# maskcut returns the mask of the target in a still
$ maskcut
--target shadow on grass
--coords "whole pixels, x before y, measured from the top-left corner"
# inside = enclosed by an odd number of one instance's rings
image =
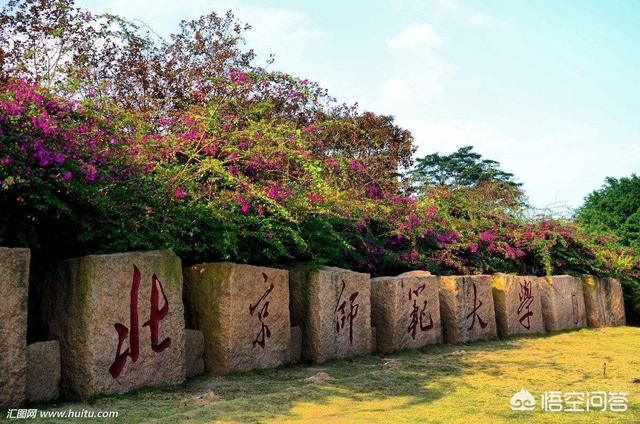
[[[469,373],[484,373],[493,378],[501,376],[501,372],[496,366],[472,360],[477,354],[519,348],[523,341],[545,336],[540,335],[466,344],[429,346],[419,350],[403,351],[388,355],[377,354],[345,360],[333,360],[323,364],[301,364],[224,376],[200,376],[180,386],[137,390],[123,395],[95,397],[83,403],[61,404],[54,409],[73,409],[118,410],[125,422],[208,422],[214,420],[229,420],[245,422],[256,422],[271,419],[299,418],[293,407],[309,402],[322,406],[340,399],[345,400],[345,407],[359,403],[359,411],[378,411],[386,400],[394,400],[384,406],[385,411],[391,405],[394,410],[413,408],[416,404],[428,404],[456,390],[456,377]],[[328,374],[328,379],[323,379],[322,373]],[[43,405],[48,410],[54,405]],[[335,415],[345,412],[339,409]]]
[[[473,375],[493,379],[503,376],[503,370],[515,367],[540,368],[540,358],[516,356],[511,362],[508,351],[522,349],[525,344],[539,338],[549,339],[565,337],[565,332],[543,335],[514,336],[506,339],[453,345],[436,345],[417,350],[403,351],[388,355],[377,354],[351,359],[330,361],[324,364],[302,364],[245,373],[236,373],[225,376],[200,376],[180,386],[137,390],[123,395],[97,397],[81,403],[65,403],[57,405],[43,405],[47,409],[74,409],[113,410],[120,411],[120,422],[210,422],[217,420],[240,422],[259,422],[271,419],[280,420],[301,418],[311,408],[329,421],[354,413],[374,412],[380,414],[410,410],[418,405],[427,405],[461,389],[468,389],[463,377]],[[494,352],[506,360],[500,365],[485,360],[486,354]],[[570,332],[589,338],[593,330]],[[543,368],[561,370],[550,360]],[[555,352],[547,351],[550,358]]]

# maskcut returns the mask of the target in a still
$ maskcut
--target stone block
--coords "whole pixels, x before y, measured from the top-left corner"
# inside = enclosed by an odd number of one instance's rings
[[[0,247],[0,406],[15,407],[24,402],[25,398],[27,361],[26,356],[27,325],[27,306],[29,279],[30,255],[29,249]]]
[[[247,371],[253,369],[275,367],[287,362],[289,358],[290,328],[288,274],[286,270],[224,262],[195,265],[184,270],[186,299],[190,317],[194,326],[202,331],[205,344],[205,363],[208,373],[225,374],[231,371]]]
[[[518,276],[500,273],[492,275],[493,289],[493,295],[498,335],[502,337],[518,334],[544,333],[544,326],[538,278],[533,276]]]
[[[620,283],[617,279],[607,277],[601,278],[588,275],[583,275],[581,279],[583,287],[588,327],[618,326],[625,325],[625,314],[622,287]]]
[[[49,402],[58,399],[61,379],[61,362],[59,342],[56,340],[33,343],[27,346],[27,381],[26,392],[28,401],[34,403]]]
[[[581,282],[577,279],[568,275],[559,275],[561,276],[539,277],[538,279],[541,297],[544,324],[547,332],[552,332],[571,329],[576,329],[586,327],[587,323],[583,290]]]
[[[474,275],[472,276],[451,276],[439,277],[439,298],[444,340],[448,343],[468,342],[470,341],[492,339],[497,337],[497,333],[493,300],[491,275]]]
[[[440,312],[438,282],[437,277],[417,271],[403,274],[397,277],[383,277],[371,279],[371,294],[372,324],[376,329],[377,351],[384,353],[390,353],[401,349],[416,348],[442,341],[442,329],[440,319]]]
[[[317,269],[299,266],[290,271],[291,310],[293,325],[301,326],[303,330],[303,340],[302,357],[317,363],[322,363],[331,358],[345,358],[370,353],[371,349],[371,336],[370,275],[333,267],[324,267]]]
[[[44,286],[41,306],[49,337],[59,341],[62,361],[62,390],[67,396],[84,398],[100,394],[122,393],[140,387],[178,384],[185,380],[185,341],[182,293],[183,283],[181,261],[172,251],[152,251],[86,256],[52,264],[43,275]]]

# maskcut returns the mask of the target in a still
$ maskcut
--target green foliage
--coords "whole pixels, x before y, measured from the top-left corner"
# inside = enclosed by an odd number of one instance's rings
[[[180,32],[167,41],[154,42],[118,17],[108,16],[109,25],[72,7],[72,0],[13,0],[0,16],[2,34],[57,46],[66,55],[83,59],[51,68],[45,53],[35,65],[30,67],[28,46],[0,42],[0,245],[29,246],[48,260],[91,253],[171,248],[188,263],[225,260],[276,266],[301,261],[330,264],[387,276],[409,269],[426,269],[438,274],[467,274],[501,272],[542,275],[556,273],[612,275],[623,279],[629,304],[640,310],[638,253],[630,239],[626,246],[605,235],[587,231],[570,221],[542,217],[530,218],[523,213],[524,195],[512,176],[466,146],[448,157],[435,154],[421,159],[408,177],[400,172],[411,167],[414,149],[412,133],[397,126],[392,119],[333,102],[324,89],[306,80],[251,66],[252,52],[240,50],[244,27],[229,13],[223,17],[213,14],[182,24]],[[593,229],[617,228],[625,234],[637,234],[637,177],[633,196],[606,205],[626,218],[623,224],[608,218]],[[104,47],[103,56],[82,56],[93,45]],[[64,37],[71,30],[84,34],[85,38]]]
[[[629,177],[617,179],[613,178],[607,178],[602,188],[593,192],[586,197],[584,205],[577,211],[576,218],[583,226],[596,231],[605,232],[609,231],[619,238],[624,245],[640,248],[640,178],[636,174]]]
[[[417,166],[410,172],[418,183],[430,186],[446,185],[453,186],[474,186],[482,183],[500,181],[514,187],[522,186],[513,180],[514,175],[500,170],[498,162],[488,159],[483,159],[481,155],[473,151],[473,146],[466,146],[449,155],[431,154],[417,160]]]

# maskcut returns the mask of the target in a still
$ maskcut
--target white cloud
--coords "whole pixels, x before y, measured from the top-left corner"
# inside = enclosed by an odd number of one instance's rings
[[[432,26],[423,22],[422,24],[414,24],[407,27],[393,37],[388,42],[388,46],[393,49],[422,47],[423,46],[431,47],[439,45],[441,41],[441,39],[436,33]]]
[[[427,59],[418,60],[412,64],[404,63],[409,69],[401,72],[387,79],[382,83],[381,94],[381,98],[376,109],[395,114],[404,110],[404,106],[412,105],[412,108],[419,108],[421,104],[428,103],[443,92],[450,66],[444,61],[437,57],[431,57]]]
[[[496,23],[493,17],[484,13],[475,11],[462,5],[459,1],[455,0],[392,0],[397,7],[421,12],[428,11],[435,15],[452,19],[456,23],[461,26],[469,27],[492,28]]]

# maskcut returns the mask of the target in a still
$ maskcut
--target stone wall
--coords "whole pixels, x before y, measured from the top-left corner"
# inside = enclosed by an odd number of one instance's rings
[[[332,267],[311,268],[303,265],[287,270],[230,263],[207,263],[182,269],[180,260],[171,250],[87,256],[50,264],[38,278],[38,295],[29,300],[31,311],[40,314],[45,327],[42,335],[56,340],[26,345],[28,284],[30,260],[29,250],[0,248],[0,406],[16,407],[25,401],[44,402],[57,399],[60,388],[67,398],[84,398],[100,394],[121,393],[140,387],[177,384],[206,370],[217,374],[278,366],[303,359],[321,363],[332,358],[345,358],[377,351],[384,353],[442,342],[455,343],[550,331],[625,324],[622,288],[617,280],[609,278],[559,276],[547,277],[518,276],[505,274],[436,277],[425,271],[413,271],[396,276],[370,279],[370,275]],[[198,330],[184,330],[186,320]]]

